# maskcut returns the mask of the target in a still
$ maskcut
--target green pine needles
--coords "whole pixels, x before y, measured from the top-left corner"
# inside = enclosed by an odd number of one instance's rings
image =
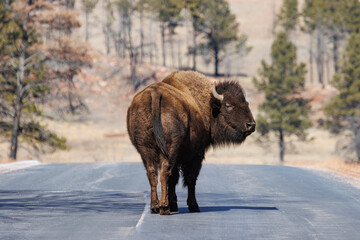
[[[343,55],[341,71],[334,76],[332,84],[339,90],[339,94],[332,98],[328,104],[326,105],[324,109],[329,118],[327,124],[331,131],[337,133],[344,130],[350,130],[353,134],[353,146],[357,154],[357,161],[360,162],[360,35],[354,32],[350,36]]]
[[[304,88],[306,69],[304,63],[298,64],[296,60],[296,46],[287,39],[287,33],[281,32],[277,34],[275,41],[272,43],[271,60],[271,65],[262,60],[262,68],[260,71],[260,77],[253,80],[256,87],[265,94],[265,100],[260,107],[260,114],[257,118],[257,128],[261,135],[266,136],[269,132],[274,132],[278,138],[280,152],[279,157],[281,162],[284,162],[285,146],[285,137],[291,135],[295,135],[305,140],[305,130],[311,126],[311,122],[308,117],[309,109],[308,100],[304,99],[301,94]]]
[[[16,159],[19,141],[27,142],[38,150],[44,144],[53,148],[66,149],[66,139],[58,136],[47,129],[45,125],[40,123],[42,116],[42,112],[38,107],[39,103],[49,94],[51,89],[47,77],[47,68],[45,59],[43,55],[40,51],[41,43],[41,38],[35,29],[36,16],[35,12],[39,9],[46,7],[47,2],[39,1],[33,5],[29,5],[23,1],[13,2],[10,9],[5,7],[3,3],[0,4],[0,19],[4,20],[0,23],[0,135],[10,140],[10,158]],[[12,10],[14,14],[10,14]]]

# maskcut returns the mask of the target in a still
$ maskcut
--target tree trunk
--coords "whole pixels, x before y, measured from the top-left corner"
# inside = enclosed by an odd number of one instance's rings
[[[354,143],[357,156],[357,163],[360,163],[360,131],[359,129],[356,133],[355,131]]]
[[[338,73],[339,72],[339,68],[338,64],[339,54],[338,50],[339,46],[338,47],[339,43],[339,38],[335,32],[332,37],[333,43],[333,55],[334,69],[335,73]]]
[[[114,45],[116,56],[120,57],[121,55],[120,45],[120,41],[119,38],[120,40],[119,34],[117,35],[114,33],[112,33],[112,37],[114,44]]]
[[[143,11],[140,11],[140,60],[141,64],[143,62],[144,54],[144,38],[143,23],[144,25],[143,16]]]
[[[311,31],[310,35],[309,52],[309,70],[310,78],[310,82],[313,83],[313,34]]]
[[[284,140],[283,129],[280,128],[279,131],[279,140],[280,156],[280,163],[282,163],[283,165],[284,161],[284,155],[285,149]]]
[[[317,32],[317,44],[316,61],[318,77],[318,81],[322,86],[323,89],[325,87],[324,82],[324,36],[324,27],[322,24],[322,18],[321,14],[318,13],[317,20],[317,26],[316,24]]]
[[[321,84],[323,88],[325,87],[324,82],[324,55],[323,44],[324,46],[323,39],[323,28],[320,24],[318,27],[317,34],[317,50],[316,63],[317,67],[318,79],[319,83]]]
[[[75,108],[73,102],[73,89],[72,78],[71,76],[69,80],[68,78],[68,99],[70,112],[73,116],[75,113]]]
[[[186,68],[190,68],[190,65],[189,65],[191,61],[190,43],[188,42],[190,42],[189,37],[189,22],[187,21],[185,21],[186,35],[185,37],[186,41],[186,58],[187,58],[185,62],[186,62]]]
[[[109,25],[110,25],[109,23],[105,23],[103,27],[103,30],[105,41],[106,54],[109,55],[110,53],[110,33],[111,29]]]
[[[131,69],[131,80],[134,87],[134,90],[137,90],[137,79],[136,74],[137,60],[136,53],[133,52],[135,51],[131,51],[130,67]]]
[[[20,123],[22,107],[21,99],[19,95],[20,87],[18,87],[16,96],[15,109],[15,113],[13,119],[13,125],[11,139],[10,154],[10,158],[15,160],[17,158],[18,140],[19,131],[20,127]]]
[[[172,30],[169,35],[170,45],[170,46],[172,65],[173,69],[175,66],[175,60],[174,45],[174,37],[173,39],[174,33],[173,35]]]
[[[20,127],[22,108],[22,100],[24,84],[25,73],[25,69],[26,47],[26,42],[28,38],[27,34],[26,33],[27,30],[25,28],[20,51],[19,66],[17,73],[16,100],[15,98],[14,110],[13,125],[11,139],[10,154],[10,158],[15,159],[16,159],[17,155],[18,143],[18,139]]]
[[[219,55],[218,49],[216,46],[214,49],[214,62],[215,72],[215,76],[219,76],[218,68],[219,66],[219,58],[218,54]]]
[[[324,78],[324,85],[329,84],[331,80],[330,79],[330,57],[327,53],[326,56],[325,64],[326,74],[326,78]]]
[[[87,43],[89,38],[88,26],[88,22],[89,12],[87,11],[85,11],[85,39]]]
[[[137,69],[137,58],[138,54],[137,50],[134,46],[132,36],[132,21],[131,16],[128,16],[127,23],[127,31],[128,37],[127,41],[128,43],[127,47],[130,60],[130,61],[131,81],[134,87],[134,90],[136,90],[137,86],[136,67]]]
[[[154,54],[155,64],[160,65],[159,60],[160,62],[159,51],[158,47],[155,41],[153,44],[154,50]]]
[[[360,117],[358,116],[350,116],[346,119],[349,124],[349,130],[354,133],[354,136],[352,140],[353,145],[356,153],[357,159],[357,163],[360,163]]]
[[[123,36],[120,40],[121,41],[123,46],[122,49],[122,57],[125,58],[126,56],[127,40],[127,38],[126,40],[128,34],[127,31],[127,24],[128,26],[127,20],[125,14],[122,14],[121,16],[122,20],[122,24]]]
[[[178,54],[178,68],[180,69],[182,68],[182,64],[181,57],[182,59],[181,44],[180,39],[178,39],[177,42],[177,46],[178,50],[177,48],[178,52],[177,50]]]
[[[163,23],[161,23],[161,34],[162,50],[163,66],[166,66],[166,59],[165,44],[165,24]]]
[[[148,34],[149,38],[148,45],[150,49],[149,50],[149,54],[150,64],[153,64],[153,51],[154,45],[152,37],[152,34],[153,30],[152,32],[153,21],[150,21],[149,30],[150,34]]]
[[[192,70],[195,71],[196,71],[196,64],[197,48],[197,44],[196,40],[197,36],[197,33],[194,26],[193,27],[193,53],[192,51],[193,59],[193,65]]]

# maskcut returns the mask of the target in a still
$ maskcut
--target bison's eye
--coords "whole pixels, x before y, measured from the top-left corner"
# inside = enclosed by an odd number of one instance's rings
[[[228,111],[232,111],[234,107],[230,104],[226,103],[226,110]]]

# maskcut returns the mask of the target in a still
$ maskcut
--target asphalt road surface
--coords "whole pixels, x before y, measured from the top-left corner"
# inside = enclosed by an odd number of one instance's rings
[[[189,213],[186,204],[186,190],[179,185],[178,190],[179,213],[168,216],[152,215],[149,211],[149,188],[144,168],[140,163],[115,163],[113,164],[64,164],[40,165],[25,169],[0,174],[0,240],[43,239],[100,240],[117,239],[242,239],[360,239],[360,190],[330,173],[291,167],[277,166],[221,165],[205,164],[200,174],[197,186],[197,197],[202,213]]]

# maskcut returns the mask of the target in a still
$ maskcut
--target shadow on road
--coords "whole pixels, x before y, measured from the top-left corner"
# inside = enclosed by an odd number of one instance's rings
[[[127,212],[140,213],[143,211],[145,204],[143,200],[143,193],[124,193],[111,191],[98,192],[100,191],[78,191],[64,192],[58,191],[54,192],[50,191],[25,191],[0,191],[0,212],[9,211],[34,211],[45,212],[80,213],[103,212],[120,213]]]
[[[207,206],[201,207],[200,205],[200,211],[203,212],[220,212],[234,210],[247,210],[266,211],[272,211],[277,210],[279,209],[275,207],[271,207],[253,206]],[[179,208],[179,213],[189,213],[188,208]]]

